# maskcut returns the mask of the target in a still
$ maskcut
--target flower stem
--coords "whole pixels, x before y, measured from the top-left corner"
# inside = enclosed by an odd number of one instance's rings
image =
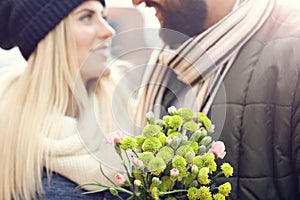
[[[133,195],[133,192],[132,192],[121,187],[114,187],[116,188],[113,188],[117,190],[128,194]]]
[[[174,191],[164,192],[159,192],[159,195],[164,195],[178,193],[183,192],[187,192],[187,190],[172,190]]]
[[[101,162],[100,164],[100,170],[103,176],[111,183],[115,186],[117,186],[104,172],[102,168]]]
[[[215,181],[217,177],[221,176],[223,173],[224,172],[218,172],[211,180],[211,182],[214,182]]]

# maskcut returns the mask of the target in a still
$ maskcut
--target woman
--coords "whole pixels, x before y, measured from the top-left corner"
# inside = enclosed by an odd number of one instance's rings
[[[74,185],[88,183],[94,180],[105,182],[105,178],[100,176],[99,167],[99,162],[88,153],[91,149],[84,147],[78,134],[85,126],[88,121],[93,97],[99,101],[94,110],[99,116],[106,115],[100,119],[102,132],[106,133],[116,129],[116,125],[112,123],[111,100],[110,92],[114,89],[113,74],[104,68],[107,57],[108,46],[107,39],[113,36],[114,31],[104,19],[104,0],[0,0],[0,47],[7,49],[17,45],[28,64],[25,68],[17,68],[1,69],[0,74],[1,87],[0,92],[0,124],[1,130],[0,161],[1,165],[0,176],[0,199],[34,199],[42,195],[46,198],[56,199],[53,195],[63,191],[62,195],[75,195],[74,188],[70,188],[68,181]],[[98,63],[85,61],[92,52]],[[52,183],[64,182],[57,189]],[[50,172],[54,172],[52,179],[48,179]],[[99,76],[102,77],[98,85],[96,81]]]

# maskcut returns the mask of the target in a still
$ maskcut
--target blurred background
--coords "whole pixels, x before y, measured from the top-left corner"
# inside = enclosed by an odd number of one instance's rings
[[[128,52],[131,49],[142,47],[153,47],[157,46],[161,44],[157,33],[159,29],[159,23],[155,16],[155,11],[151,8],[146,8],[144,4],[142,4],[137,7],[133,7],[131,0],[106,0],[107,5],[108,9],[108,19],[111,25],[115,28],[117,33],[112,42],[113,47],[112,54],[118,57],[122,54],[122,59],[127,59],[126,55],[123,55],[124,51]],[[20,54],[18,48],[14,48],[10,50],[4,50],[0,48],[0,67],[4,66],[17,65],[26,65],[26,63]],[[291,5],[300,9],[300,0],[277,0],[283,3]],[[149,55],[149,52],[143,52],[139,57],[139,61],[137,62],[142,62],[146,61]],[[121,18],[118,16],[122,16]]]

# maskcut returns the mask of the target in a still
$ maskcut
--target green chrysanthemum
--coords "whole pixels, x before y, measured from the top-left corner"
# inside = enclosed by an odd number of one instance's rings
[[[172,116],[167,115],[163,117],[163,120],[166,125],[170,125],[169,124],[171,117]]]
[[[195,153],[192,147],[188,145],[185,145],[181,146],[177,149],[176,154],[177,155],[184,157],[185,157],[188,152],[190,152],[194,154],[195,156]]]
[[[144,166],[147,166],[150,161],[155,158],[154,154],[151,152],[144,152],[138,155],[139,159],[143,162]]]
[[[173,185],[171,180],[169,176],[163,176],[161,179],[161,183],[158,188],[159,188],[159,191],[164,192],[165,192],[172,189],[172,185]]]
[[[197,142],[188,141],[187,144],[188,145],[192,148],[195,153],[197,153],[199,148],[199,146]]]
[[[174,152],[170,153],[166,151],[162,151],[160,150],[157,154],[156,156],[162,158],[166,164],[171,160],[172,160],[173,156],[174,158],[174,153],[172,153]]]
[[[194,187],[190,187],[188,190],[188,191],[187,195],[189,200],[195,200],[199,199],[200,193],[199,189],[198,189]]]
[[[205,186],[201,186],[199,189],[199,199],[204,200],[212,200],[212,195],[210,191],[210,188]]]
[[[210,173],[215,172],[217,168],[217,164],[216,164],[214,155],[207,153],[203,155],[204,165],[204,166],[209,168],[210,169]]]
[[[167,133],[168,135],[168,137],[173,138],[176,136],[179,138],[182,138],[182,134],[176,131],[175,132],[170,130],[171,131]]]
[[[184,129],[189,131],[194,132],[199,128],[197,124],[196,123],[192,121],[187,121],[189,122],[184,123],[183,127]]]
[[[178,113],[182,118],[184,121],[188,121],[193,119],[194,118],[194,114],[193,113],[190,109],[186,108],[180,108],[179,110],[178,108]]]
[[[225,177],[227,178],[233,175],[233,169],[229,163],[224,163],[221,165],[221,169]]]
[[[194,176],[189,172],[188,172],[186,177],[184,181],[184,185],[188,187],[189,185],[190,187],[190,185],[194,180]]]
[[[225,196],[219,193],[215,194],[214,193],[213,198],[215,200],[225,200]]]
[[[153,174],[157,176],[158,176],[165,170],[166,166],[166,165],[163,159],[159,157],[156,157],[150,161],[147,166],[148,170]]]
[[[209,174],[208,176],[209,172],[209,168],[207,167],[203,167],[205,168],[201,168],[199,171],[197,179],[198,180],[200,184],[205,185],[209,184],[210,183]]]
[[[144,181],[142,174],[139,172],[134,172],[132,173],[134,177],[136,180],[140,180],[141,182],[145,182]]]
[[[214,155],[206,153],[207,154],[201,155],[203,156],[198,156],[194,157],[193,161],[193,165],[194,163],[199,169],[204,167],[208,167],[210,171],[210,173],[215,172],[217,168],[217,165],[214,159]]]
[[[167,146],[162,147],[159,151],[165,151],[169,153],[169,154],[173,154],[174,156],[174,151],[171,147]]]
[[[153,187],[151,190],[151,193],[153,200],[159,200],[159,191],[157,187]]]
[[[142,146],[142,150],[144,151],[155,152],[161,148],[162,146],[162,145],[159,139],[155,137],[149,137],[151,138],[146,138]]]
[[[160,132],[156,137],[159,139],[162,144],[162,146],[165,146],[166,142],[166,138],[167,138],[164,133]]]
[[[179,173],[177,179],[178,181],[182,181],[183,179],[184,178],[188,175],[186,167],[179,167],[178,169]]]
[[[156,136],[160,131],[160,127],[157,125],[148,124],[143,130],[142,135],[143,133],[143,136],[147,138]]]
[[[207,130],[209,130],[211,126],[212,122],[211,124],[211,121],[207,116],[200,112],[198,112],[197,117],[198,121],[202,123],[206,129]]]
[[[134,149],[136,148],[137,144],[135,139],[130,137],[126,137],[122,139],[120,146],[123,150]]]
[[[169,126],[173,128],[173,129],[177,129],[182,125],[183,121],[181,117],[177,115],[173,116],[172,116],[169,122]]]
[[[137,145],[137,149],[141,149],[144,141],[144,140],[147,138],[142,136],[138,136],[135,138]]]
[[[172,162],[172,166],[173,168],[177,168],[178,169],[186,166],[187,164],[186,160],[181,156],[176,155],[173,159]]]
[[[155,125],[157,125],[161,127],[164,127],[166,125],[164,120],[159,119],[155,121]]]
[[[225,196],[228,196],[231,190],[231,184],[228,182],[227,182],[223,184],[218,187],[218,189],[219,193]]]
[[[199,168],[205,167],[204,166],[203,157],[201,156],[196,156],[195,158],[194,156],[193,163],[194,164]]]

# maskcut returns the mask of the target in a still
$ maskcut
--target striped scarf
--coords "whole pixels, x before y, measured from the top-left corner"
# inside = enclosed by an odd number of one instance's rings
[[[275,0],[244,0],[228,15],[216,24],[197,36],[189,39],[185,42],[174,52],[165,48],[154,50],[146,68],[141,90],[139,94],[138,105],[137,122],[142,126],[145,121],[145,113],[149,111],[153,111],[157,117],[161,116],[165,106],[169,106],[176,98],[179,90],[183,91],[187,91],[182,107],[188,107],[195,111],[201,111],[206,114],[210,109],[214,98],[225,76],[232,65],[241,48],[257,31],[263,24],[271,13]]]

